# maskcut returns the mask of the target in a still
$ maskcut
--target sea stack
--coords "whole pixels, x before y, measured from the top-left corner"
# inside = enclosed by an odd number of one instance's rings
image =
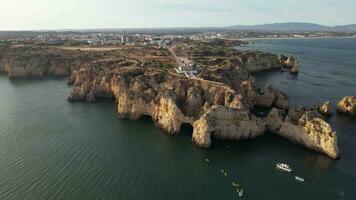
[[[331,107],[331,103],[328,101],[326,102],[320,106],[319,107],[318,109],[320,113],[324,115],[329,116],[333,115],[332,109]]]
[[[356,96],[345,96],[337,105],[337,106],[336,110],[341,113],[349,116],[354,117],[356,116]]]
[[[299,72],[299,64],[297,60],[292,56],[294,55],[290,55],[287,57],[283,55],[280,58],[282,64],[284,68],[288,69],[290,73],[294,74],[298,74]]]

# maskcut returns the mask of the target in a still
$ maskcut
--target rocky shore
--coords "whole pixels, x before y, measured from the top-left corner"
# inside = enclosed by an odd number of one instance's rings
[[[280,70],[286,70],[293,74],[298,74],[299,70],[299,64],[295,58],[291,55],[287,57],[283,55],[279,56],[275,54],[266,53],[250,52],[252,53],[247,53],[242,56],[246,59],[241,64],[251,73],[267,70],[277,69]]]
[[[8,74],[10,78],[54,76],[69,76],[68,83],[74,87],[68,97],[68,101],[83,101],[94,102],[104,98],[114,98],[118,104],[118,115],[122,118],[137,120],[145,116],[150,116],[155,124],[169,134],[179,134],[183,125],[193,127],[192,141],[199,146],[206,148],[212,145],[212,139],[221,139],[238,140],[254,138],[267,133],[277,134],[293,142],[327,155],[336,159],[339,155],[336,133],[317,111],[300,107],[294,108],[289,108],[289,97],[281,92],[267,85],[264,89],[259,88],[256,80],[250,74],[262,70],[279,69],[286,66],[293,74],[298,66],[296,60],[290,57],[286,59],[267,53],[243,53],[227,48],[223,53],[219,52],[224,46],[218,47],[219,51],[206,44],[199,44],[188,49],[193,56],[193,60],[204,67],[198,68],[199,74],[198,78],[190,79],[175,73],[173,69],[175,65],[174,59],[168,54],[166,49],[133,47],[138,49],[120,49],[116,51],[95,52],[71,51],[61,49],[49,48],[50,50],[22,47],[13,47],[2,53],[0,64],[0,70]],[[259,107],[265,108],[263,112],[259,111]],[[182,50],[182,54],[189,53]]]

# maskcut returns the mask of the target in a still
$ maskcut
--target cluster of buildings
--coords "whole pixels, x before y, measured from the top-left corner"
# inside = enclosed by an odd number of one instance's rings
[[[173,39],[174,38],[168,38],[170,39],[158,37],[151,37],[142,44],[147,45],[151,45],[166,46],[170,44]]]
[[[225,39],[225,35],[221,33],[215,32],[207,32],[203,33],[199,33],[193,34],[186,36],[190,39],[195,40],[203,40],[220,39]]]
[[[247,38],[291,38],[328,37],[356,37],[355,33],[345,33],[323,32],[309,32],[293,33],[271,32],[253,32],[249,31],[241,32],[208,31],[196,32],[158,33],[146,33],[106,32],[72,32],[74,31],[60,32],[49,31],[47,32],[32,32],[16,33],[18,32],[0,33],[0,39],[4,38],[8,41],[15,43],[30,43],[48,45],[66,45],[75,46],[82,45],[97,46],[120,45],[129,45],[133,44],[142,45],[156,45],[165,47],[177,40],[188,39],[192,40],[205,41],[213,39],[218,39],[237,40]]]
[[[96,46],[119,45],[141,44],[144,45],[154,45],[165,46],[169,44],[172,40],[177,37],[170,35],[161,36],[146,34],[138,34],[116,33],[54,33],[45,34],[41,34],[31,39],[32,40],[27,40],[27,42],[43,44],[52,45],[83,45]]]
[[[120,45],[125,44],[134,43],[139,39],[139,35],[123,34],[107,34],[101,33],[99,34],[92,34],[92,36],[88,41],[88,45],[93,46],[116,45]]]
[[[97,46],[114,45],[118,45],[134,43],[140,39],[140,35],[136,34],[130,34],[122,33],[124,34],[114,33],[55,33],[51,32],[49,33],[41,34],[26,42],[29,42],[52,45],[84,45]]]

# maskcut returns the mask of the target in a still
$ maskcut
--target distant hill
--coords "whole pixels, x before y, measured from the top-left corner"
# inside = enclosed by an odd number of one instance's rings
[[[227,27],[227,28],[231,30],[250,31],[270,31],[291,32],[303,32],[308,31],[312,32],[321,31],[325,31],[346,32],[356,32],[356,24],[339,26],[327,26],[316,24],[311,23],[291,22],[288,22],[284,23],[275,23],[271,24],[255,25],[239,25]]]
[[[336,26],[332,27],[337,31],[344,32],[356,32],[356,24],[351,24],[351,25]]]
[[[326,26],[318,24],[311,23],[293,22],[288,22],[284,23],[277,23],[258,25],[240,25],[224,27],[180,27],[158,28],[146,28],[116,29],[91,29],[83,30],[85,29],[73,30],[64,30],[67,31],[96,32],[121,32],[125,31],[132,32],[157,33],[179,33],[196,32],[219,31],[245,31],[268,32],[323,32],[321,31],[330,32],[356,32],[356,24],[349,25],[335,26]]]
[[[356,24],[347,25],[331,26],[326,26],[318,24],[311,23],[293,22],[288,22],[284,23],[276,23],[257,25],[242,25],[219,27],[173,27],[151,28],[119,28],[77,29],[67,29],[45,30],[19,31],[0,31],[0,38],[12,37],[18,35],[25,35],[30,36],[37,35],[42,33],[51,34],[55,34],[59,32],[70,34],[70,33],[107,32],[117,32],[124,33],[122,32],[135,33],[164,34],[189,33],[207,32],[216,31],[237,32],[244,31],[267,32],[331,32],[356,32]]]

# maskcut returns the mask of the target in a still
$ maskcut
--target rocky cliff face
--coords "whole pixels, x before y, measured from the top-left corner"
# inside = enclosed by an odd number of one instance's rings
[[[11,79],[32,77],[39,78],[43,78],[44,76],[61,77],[69,76],[74,69],[82,65],[90,59],[83,54],[81,54],[77,51],[66,52],[48,48],[34,47],[11,46],[6,49],[1,53],[0,62],[0,71],[7,74]]]
[[[144,116],[150,116],[156,125],[169,134],[179,134],[183,124],[188,124],[193,127],[192,141],[202,147],[210,147],[213,138],[222,139],[238,140],[258,137],[267,132],[272,132],[309,148],[328,155],[335,159],[338,155],[337,140],[335,134],[327,123],[318,116],[304,108],[292,108],[286,118],[286,113],[289,108],[289,97],[267,85],[263,90],[259,88],[257,83],[248,73],[267,69],[278,68],[282,66],[280,59],[274,54],[252,54],[236,60],[237,63],[245,63],[245,65],[225,67],[215,67],[206,69],[198,79],[189,79],[162,68],[144,64],[145,60],[139,60],[136,54],[132,56],[123,56],[119,53],[88,53],[77,51],[70,52],[48,49],[44,51],[39,47],[24,48],[12,47],[4,52],[0,61],[0,69],[12,78],[29,77],[58,76],[69,75],[68,83],[74,85],[67,101],[83,101],[94,102],[102,98],[112,98],[118,102],[118,117],[136,120]],[[256,107],[263,107],[271,110],[260,116],[256,115]],[[131,55],[134,51],[128,50],[126,54]],[[152,56],[148,56],[147,60],[152,60]],[[163,57],[166,62],[170,59]],[[140,59],[145,55],[139,55]]]
[[[327,123],[320,118],[307,114],[307,109],[291,110],[287,118],[284,113],[288,110],[288,97],[268,86],[262,91],[255,85],[253,80],[235,81],[239,84],[229,85],[208,80],[190,79],[154,68],[128,67],[118,67],[113,70],[94,70],[93,65],[88,65],[77,71],[73,72],[72,77],[74,84],[73,91],[67,100],[88,100],[106,97],[115,97],[118,103],[118,113],[120,117],[136,120],[144,116],[150,116],[156,125],[169,134],[179,134],[182,124],[188,124],[193,127],[192,141],[202,147],[209,147],[212,142],[212,138],[221,139],[238,140],[258,137],[267,132],[272,132],[309,148],[328,155],[333,158],[337,158],[338,153],[336,136]],[[260,106],[272,108],[266,117],[258,117],[251,112],[255,106]],[[215,78],[226,79],[224,70],[220,75],[216,73]],[[106,66],[102,62],[100,66]]]
[[[356,96],[346,96],[337,104],[337,108],[336,108],[338,112],[342,113],[349,116],[354,117],[356,116]]]
[[[297,60],[291,55],[287,57],[283,55],[279,56],[275,54],[259,52],[253,52],[249,53],[245,53],[241,55],[240,56],[240,65],[249,72],[251,73],[268,70],[277,69],[284,70],[282,69],[287,69],[290,73],[294,74],[298,74],[299,70],[299,64]]]
[[[246,69],[247,69],[248,72],[252,73],[267,70],[276,69],[280,69],[282,66],[280,61],[277,55],[276,54],[264,53],[258,53],[254,52],[252,53],[247,53],[242,56],[242,67]]]
[[[286,119],[281,123],[279,128],[276,133],[292,141],[293,142],[302,144],[307,147],[314,150],[325,154],[335,159],[339,157],[339,152],[337,144],[337,137],[335,132],[331,128],[329,124],[323,120],[321,115],[316,111],[306,111],[295,109],[291,109]]]
[[[311,115],[309,112],[304,112],[298,121],[293,121],[291,117],[283,118],[283,111],[273,108],[266,118],[259,118],[240,110],[236,110],[224,107],[214,107],[194,123],[193,141],[197,144],[203,147],[209,147],[211,144],[211,138],[236,140],[254,138],[262,135],[268,131],[279,135],[291,141],[291,142],[300,144],[306,147],[327,155],[335,159],[338,158],[339,152],[337,144],[337,137],[335,132],[331,129],[330,125],[318,116]]]
[[[252,138],[255,138],[264,134],[266,129],[265,124],[263,120],[254,116],[244,109],[240,109],[223,106],[215,106],[211,108],[203,115],[197,120],[193,123],[194,131],[192,136],[192,140],[198,145],[206,148],[210,146],[212,142],[210,138],[237,140]]]

